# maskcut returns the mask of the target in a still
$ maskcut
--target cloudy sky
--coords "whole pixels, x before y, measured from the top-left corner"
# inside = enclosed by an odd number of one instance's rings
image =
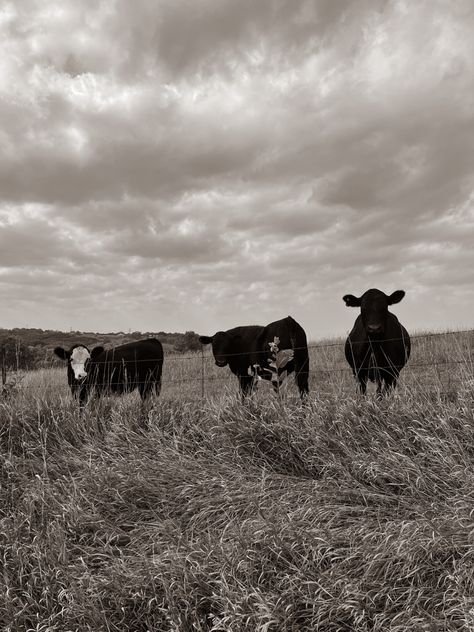
[[[0,278],[1,304],[0,325],[105,331],[194,331],[210,333],[240,324],[264,324],[292,313],[313,338],[346,332],[357,314],[343,305],[341,295],[377,287],[387,292],[404,288],[406,299],[394,309],[410,331],[474,325],[474,37],[474,3],[470,0],[365,1],[361,0],[16,0],[0,3]]]

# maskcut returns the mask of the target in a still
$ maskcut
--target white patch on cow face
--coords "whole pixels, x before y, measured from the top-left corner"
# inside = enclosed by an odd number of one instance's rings
[[[70,365],[74,373],[75,379],[79,380],[83,380],[87,375],[85,368],[85,363],[90,357],[90,352],[84,347],[80,346],[73,349],[70,359]]]

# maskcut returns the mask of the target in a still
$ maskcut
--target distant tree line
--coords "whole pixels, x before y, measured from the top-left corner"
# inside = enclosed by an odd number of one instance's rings
[[[164,347],[165,353],[178,354],[200,351],[201,347],[198,336],[195,332],[189,331],[182,333],[151,332],[107,333],[101,334],[97,333],[72,331],[66,332],[28,328],[16,328],[14,329],[0,329],[0,367],[2,371],[28,370],[50,366],[54,360],[53,349],[57,346],[69,347],[75,344],[83,344],[91,348],[98,344],[110,347],[149,337],[156,337],[161,341]]]

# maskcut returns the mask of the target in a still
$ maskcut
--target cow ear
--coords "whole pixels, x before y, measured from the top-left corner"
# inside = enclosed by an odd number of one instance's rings
[[[401,290],[398,290],[394,292],[388,297],[388,304],[390,305],[398,303],[403,299],[405,295],[405,291]]]
[[[93,360],[95,359],[99,356],[104,352],[104,347],[102,346],[97,346],[92,349],[90,357],[92,361]]]
[[[210,344],[212,343],[213,337],[207,336],[199,336],[199,340],[201,344],[205,345]]]
[[[55,347],[53,353],[62,360],[69,360],[70,356],[71,355],[69,351],[67,351],[61,347],[57,346],[59,347]]]
[[[350,294],[343,296],[343,300],[348,307],[360,307],[361,305],[361,298],[358,298],[353,295]]]

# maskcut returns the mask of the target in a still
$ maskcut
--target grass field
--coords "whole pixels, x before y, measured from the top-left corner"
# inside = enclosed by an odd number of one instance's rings
[[[2,631],[72,632],[221,631],[434,631],[474,631],[474,335],[470,333],[415,338],[411,358],[395,394],[382,400],[357,395],[354,381],[343,359],[341,340],[311,350],[311,398],[302,406],[291,382],[279,401],[266,383],[245,406],[237,397],[236,380],[205,357],[205,398],[201,397],[202,356],[165,358],[162,396],[143,410],[136,394],[92,402],[82,415],[68,394],[65,369],[53,368],[21,375],[0,401],[0,627]]]

